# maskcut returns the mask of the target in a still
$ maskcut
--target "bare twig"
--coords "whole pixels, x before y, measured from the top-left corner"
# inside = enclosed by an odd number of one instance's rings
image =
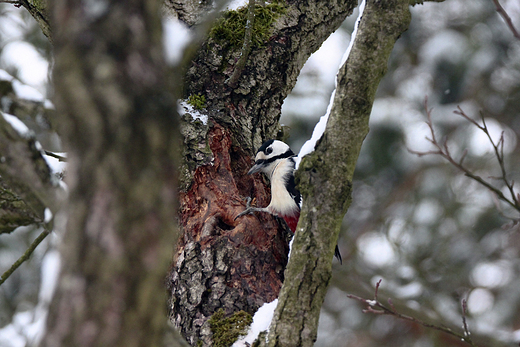
[[[467,301],[464,299],[462,299],[461,305],[462,311],[462,315],[463,327],[465,339],[467,341],[471,341],[470,334],[466,318],[467,308]]]
[[[496,10],[499,14],[504,20],[509,28],[513,34],[515,38],[520,39],[520,33],[518,32],[513,24],[511,19],[507,13],[501,5],[498,0],[493,0],[494,4],[495,4]]]
[[[486,124],[484,116],[481,113],[482,126],[465,114],[463,110],[458,105],[458,110],[453,112],[469,121],[476,126],[485,133],[493,147],[497,160],[498,160],[502,175],[499,179],[501,179],[509,190],[511,197],[516,209],[518,210],[519,203],[516,195],[513,188],[514,184],[514,181],[508,182],[507,175],[504,162],[504,132],[501,133],[501,137],[496,145],[493,140]]]
[[[21,264],[28,260],[38,245],[50,234],[49,230],[45,229],[33,242],[25,252],[8,270],[4,272],[0,278],[0,285],[2,285],[5,281]]]
[[[388,300],[390,307],[383,305],[377,298],[378,291],[381,281],[380,279],[376,285],[374,299],[372,300],[367,299],[351,294],[347,294],[348,298],[354,299],[367,305],[367,308],[363,310],[363,313],[368,313],[380,315],[391,315],[398,318],[419,324],[425,327],[440,331],[456,337],[474,347],[478,347],[469,337],[470,333],[466,321],[466,304],[465,300],[463,301],[462,314],[464,326],[464,330],[462,334],[447,327],[428,323],[414,317],[398,313],[390,298]]]
[[[506,197],[499,188],[495,187],[481,177],[475,174],[469,169],[463,165],[463,161],[468,153],[466,149],[459,160],[455,160],[450,153],[446,140],[441,144],[437,141],[431,118],[431,113],[432,109],[428,109],[427,98],[425,98],[425,107],[427,118],[426,123],[431,131],[431,138],[425,138],[437,149],[430,151],[420,152],[408,149],[408,151],[419,156],[430,155],[432,154],[441,156],[451,163],[455,167],[464,173],[468,177],[478,182],[496,195],[501,200],[520,212],[520,207],[519,198],[514,189],[514,181],[508,181],[507,174],[505,167],[503,150],[504,142],[503,132],[499,142],[495,143],[492,138],[483,116],[481,114],[482,125],[465,114],[463,110],[459,107],[454,113],[460,115],[485,133],[493,147],[495,155],[498,161],[501,170],[501,174],[500,178],[508,189],[512,198]]]

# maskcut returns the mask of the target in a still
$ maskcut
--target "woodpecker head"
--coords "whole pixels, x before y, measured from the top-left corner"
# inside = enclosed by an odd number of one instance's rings
[[[268,140],[260,147],[257,153],[255,158],[255,162],[254,166],[250,169],[248,173],[249,175],[257,172],[261,172],[266,173],[270,180],[275,167],[283,160],[294,156],[295,155],[292,151],[288,145],[281,141],[277,140]],[[294,163],[293,166],[294,169]]]

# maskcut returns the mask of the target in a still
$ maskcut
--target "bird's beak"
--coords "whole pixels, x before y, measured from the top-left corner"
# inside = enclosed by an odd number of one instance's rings
[[[250,175],[261,171],[262,169],[262,165],[260,164],[255,164],[248,172],[247,174]]]

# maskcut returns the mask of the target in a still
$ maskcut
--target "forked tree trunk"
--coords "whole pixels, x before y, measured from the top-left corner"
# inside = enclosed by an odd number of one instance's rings
[[[283,2],[285,11],[274,24],[267,41],[252,50],[236,86],[229,86],[227,81],[233,73],[240,56],[241,46],[211,38],[203,44],[189,68],[186,76],[185,97],[192,95],[203,95],[207,103],[208,125],[192,121],[189,116],[183,119],[186,150],[181,199],[181,238],[170,276],[171,306],[171,318],[193,346],[201,342],[206,346],[212,345],[212,334],[208,320],[219,308],[223,308],[228,316],[242,309],[252,315],[263,304],[277,297],[282,284],[288,249],[287,238],[281,225],[270,215],[258,214],[234,220],[235,216],[245,209],[245,197],[253,197],[257,206],[266,207],[270,198],[266,182],[259,176],[245,176],[251,166],[253,153],[266,139],[276,138],[280,128],[278,122],[283,101],[294,85],[300,70],[307,59],[353,10],[358,1],[344,0],[340,1],[295,1]]]

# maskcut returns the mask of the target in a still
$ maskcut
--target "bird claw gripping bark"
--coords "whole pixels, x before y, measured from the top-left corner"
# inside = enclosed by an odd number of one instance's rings
[[[252,200],[251,197],[247,197],[246,204],[246,209],[242,212],[236,216],[234,220],[237,220],[238,218],[243,216],[247,214],[251,214],[254,212],[268,212],[265,208],[261,208],[253,207],[250,206]]]

